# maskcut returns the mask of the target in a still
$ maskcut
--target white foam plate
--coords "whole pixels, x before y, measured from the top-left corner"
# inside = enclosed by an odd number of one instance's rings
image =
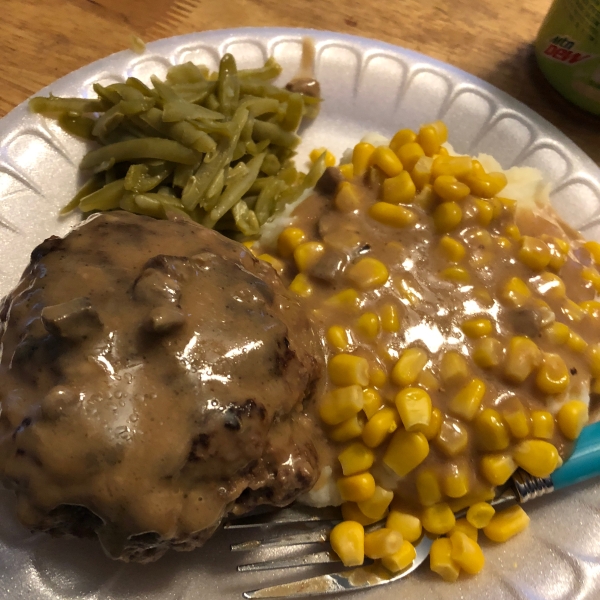
[[[43,90],[39,94],[91,95],[91,83],[122,81],[131,74],[147,81],[151,74],[164,75],[169,64],[192,60],[216,69],[220,55],[231,51],[241,68],[258,66],[271,54],[284,66],[281,82],[288,80],[299,66],[302,36],[309,35],[316,41],[316,74],[325,100],[319,118],[304,131],[298,161],[304,161],[311,148],[326,146],[338,156],[370,130],[390,136],[400,127],[418,127],[421,123],[442,118],[448,125],[452,144],[459,153],[490,153],[505,167],[529,165],[540,169],[551,185],[551,199],[560,216],[588,237],[600,240],[600,169],[563,134],[527,107],[492,86],[464,72],[414,52],[380,42],[328,32],[265,28],[215,31],[172,38],[149,44],[143,56],[126,50],[71,73]],[[128,565],[108,560],[94,541],[53,539],[41,534],[31,535],[15,521],[12,493],[0,490],[0,598],[47,600],[193,600],[239,599],[242,591],[314,573],[306,569],[282,573],[237,574],[234,564],[253,560],[256,556],[230,554],[227,547],[233,538],[222,532],[194,553],[171,553],[153,565]],[[487,563],[483,574],[448,585],[424,568],[399,583],[356,594],[361,598],[391,600],[399,597],[414,600],[437,598],[475,600],[553,599],[586,600],[600,597],[600,484],[590,483],[529,505],[532,527],[509,543],[497,546],[483,542]],[[58,220],[56,211],[71,198],[79,183],[76,165],[85,152],[85,144],[66,135],[54,123],[29,113],[24,103],[0,120],[0,295],[4,295],[17,282],[33,247],[51,234],[65,234],[79,217]]]

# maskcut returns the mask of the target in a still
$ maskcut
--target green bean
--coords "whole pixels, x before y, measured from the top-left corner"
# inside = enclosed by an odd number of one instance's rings
[[[116,106],[119,106],[122,113],[126,115],[134,115],[146,112],[155,106],[156,101],[152,98],[141,98],[143,99],[129,100],[123,100]]]
[[[218,100],[216,95],[214,93],[210,93],[206,98],[206,99],[204,103],[206,107],[212,110],[219,111],[221,108]]]
[[[148,97],[152,97],[152,90],[141,81],[137,78],[133,77],[128,77],[126,81],[126,85],[139,91],[143,96]]]
[[[277,157],[274,154],[270,153],[266,155],[261,168],[261,172],[262,172],[269,176],[274,175],[281,169],[281,164]]]
[[[229,184],[238,177],[247,175],[248,171],[248,168],[246,164],[240,161],[235,167],[229,170],[224,179],[225,184]]]
[[[216,82],[211,82],[207,81],[203,82],[188,84],[175,84],[172,86],[181,99],[194,103],[200,103],[205,101],[206,98],[216,90]],[[215,97],[216,108],[218,108],[218,102]],[[208,108],[213,108],[209,106]]]
[[[268,177],[266,182],[259,195],[254,208],[257,218],[260,224],[264,224],[273,213],[277,197],[287,188],[287,185],[281,180],[274,177]]]
[[[232,208],[232,213],[237,227],[244,235],[255,235],[259,233],[260,226],[255,213],[247,205],[243,200],[238,201]]]
[[[79,206],[80,210],[85,213],[96,210],[111,210],[119,207],[119,203],[124,191],[124,179],[119,179],[108,184],[96,191],[81,199]]]
[[[300,138],[294,133],[284,130],[276,124],[259,120],[255,120],[253,132],[253,138],[258,141],[269,139],[271,144],[272,144],[289,148],[294,148],[300,143]]]
[[[241,159],[246,153],[246,145],[244,141],[240,140],[239,140],[236,146],[233,151],[231,158],[232,161],[236,161]]]
[[[161,99],[165,102],[171,101],[175,101],[180,99],[178,95],[173,88],[169,85],[161,81],[157,77],[153,75],[150,79],[154,87]]]
[[[61,128],[68,133],[90,140],[94,139],[92,132],[95,122],[93,119],[74,113],[63,113],[58,118],[58,122]]]
[[[119,94],[115,91],[103,86],[98,83],[94,83],[92,87],[100,99],[104,101],[105,109],[111,106],[120,102],[121,98]]]
[[[272,98],[263,98],[251,96],[245,98],[239,105],[248,109],[251,116],[256,117],[266,114],[277,112],[280,106],[280,102],[276,99]]]
[[[154,158],[177,163],[193,164],[198,160],[196,153],[192,150],[175,141],[159,138],[142,138],[108,145],[92,151],[85,155],[80,164],[80,169],[90,169],[111,158],[118,162],[147,158]]]
[[[108,161],[109,165],[108,168],[104,169],[104,184],[106,185],[115,181],[118,179],[116,172],[114,168],[113,169],[114,165],[115,164]]]
[[[163,163],[162,166],[157,166],[153,169],[154,173],[150,173],[149,165],[143,164],[136,164],[130,166],[125,177],[125,190],[132,191],[138,193],[146,193],[153,189],[168,177],[173,171],[173,166]]]
[[[226,116],[220,113],[192,103],[180,100],[170,101],[164,103],[162,118],[164,122],[176,122],[188,119],[202,119],[223,120]]]
[[[164,219],[166,215],[163,204],[159,201],[146,195],[134,195],[134,203],[138,210],[136,212],[155,218]]]
[[[236,108],[239,103],[240,85],[237,73],[237,67],[234,57],[227,52],[222,58],[220,62],[217,89],[217,96],[221,111],[225,116],[232,116]]]
[[[230,138],[235,134],[235,128],[231,123],[231,121],[225,122],[220,122],[202,119],[200,120],[193,120],[188,123],[193,126],[209,134],[212,134]]]
[[[200,67],[189,61],[188,62],[173,66],[168,70],[166,78],[169,83],[174,84],[182,84],[200,82],[206,81],[208,74],[208,69],[205,67]]]
[[[110,157],[94,167],[93,172],[96,174],[100,173],[105,172],[105,178],[106,176],[106,172],[113,168],[115,163],[114,157]]]
[[[101,112],[106,108],[106,104],[100,99],[61,98],[60,98],[51,95],[48,97],[36,97],[31,99],[28,104],[30,110],[35,113],[47,114],[58,113],[69,113],[84,114],[97,112]]]
[[[97,120],[92,131],[92,135],[96,137],[103,137],[112,131],[113,131],[121,124],[125,117],[120,107],[120,101],[102,114]]]
[[[238,72],[240,79],[251,79],[257,81],[268,81],[274,79],[280,75],[282,71],[282,68],[273,57],[269,57],[262,68],[250,69],[245,69]]]
[[[83,185],[69,202],[69,203],[60,210],[60,215],[64,215],[69,213],[79,206],[81,200],[85,197],[100,189],[103,184],[103,177],[99,175],[94,175],[86,181]]]
[[[143,198],[159,202],[164,206],[170,206],[178,208],[183,209],[183,206],[178,198],[162,193],[146,193],[142,194],[136,194],[136,203],[138,198],[143,197]]]
[[[282,129],[286,131],[296,131],[300,124],[303,116],[304,102],[301,94],[297,93],[293,93],[288,100],[285,114],[280,124]]]
[[[282,102],[287,102],[292,94],[289,90],[284,89],[268,83],[246,79],[240,79],[240,93],[243,95],[248,95],[271,98],[274,98]],[[320,99],[302,94],[303,101],[307,105],[320,104]]]
[[[230,184],[226,186],[217,204],[204,219],[203,225],[212,228],[217,221],[238,202],[249,189],[259,173],[260,167],[265,157],[264,153],[251,159],[247,164],[248,171],[243,177],[237,178]]]
[[[179,164],[175,166],[173,177],[173,186],[180,188],[184,188],[188,182],[190,178],[196,170],[198,168],[198,164],[194,165],[187,165]]]

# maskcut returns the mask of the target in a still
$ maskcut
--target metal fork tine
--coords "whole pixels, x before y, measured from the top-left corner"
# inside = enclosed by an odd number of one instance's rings
[[[341,562],[335,553],[328,551],[322,551],[309,554],[305,554],[300,556],[273,560],[255,563],[239,565],[237,568],[240,572],[268,570],[283,568],[301,567],[320,564]]]
[[[237,529],[259,527],[266,527],[274,525],[297,523],[325,521],[340,521],[340,515],[339,509],[331,507],[315,509],[308,507],[294,507],[257,515],[248,515],[234,519],[224,524],[224,529]]]
[[[257,539],[239,543],[231,544],[231,551],[245,551],[259,548],[288,546],[324,542],[328,541],[329,533],[332,527],[322,527],[316,530],[303,533],[293,534],[286,536],[274,534],[259,540]]]

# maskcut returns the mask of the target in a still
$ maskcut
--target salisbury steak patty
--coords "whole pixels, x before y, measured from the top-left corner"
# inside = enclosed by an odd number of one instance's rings
[[[2,324],[0,371],[0,475],[17,493],[19,518],[28,527],[56,534],[97,535],[112,558],[143,561],[159,558],[170,547],[186,551],[203,543],[229,511],[240,513],[258,504],[286,505],[311,487],[319,476],[319,431],[307,415],[322,366],[320,348],[303,312],[268,264],[257,260],[241,245],[188,221],[159,221],[122,212],[94,216],[64,238],[50,238],[33,251],[31,262],[17,288],[5,299],[0,316]]]

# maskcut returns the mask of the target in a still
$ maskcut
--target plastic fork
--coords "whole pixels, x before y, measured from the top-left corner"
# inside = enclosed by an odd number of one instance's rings
[[[245,529],[254,528],[265,531],[261,538],[231,545],[231,550],[236,552],[275,547],[284,550],[297,546],[316,544],[328,544],[329,532],[334,525],[342,520],[339,508],[316,509],[294,505],[289,508],[258,515],[250,515],[234,519],[225,524],[226,529]],[[600,474],[600,422],[585,428],[579,438],[573,453],[564,465],[547,478],[534,477],[519,469],[506,484],[500,489],[491,504],[497,508],[517,503],[521,504],[551,492],[571,486]],[[339,593],[369,588],[397,581],[409,575],[423,563],[429,554],[433,538],[424,534],[415,546],[417,554],[412,564],[402,571],[393,574],[377,563],[366,563],[361,567],[245,592],[243,596],[248,599],[263,598],[297,598],[313,595]],[[283,569],[341,562],[329,546],[327,549],[292,557],[238,565],[238,571],[258,571],[272,569]],[[383,521],[366,527],[366,531],[378,529],[384,525]],[[281,527],[286,527],[287,533],[281,534]],[[461,511],[456,517],[464,516],[466,511]]]

